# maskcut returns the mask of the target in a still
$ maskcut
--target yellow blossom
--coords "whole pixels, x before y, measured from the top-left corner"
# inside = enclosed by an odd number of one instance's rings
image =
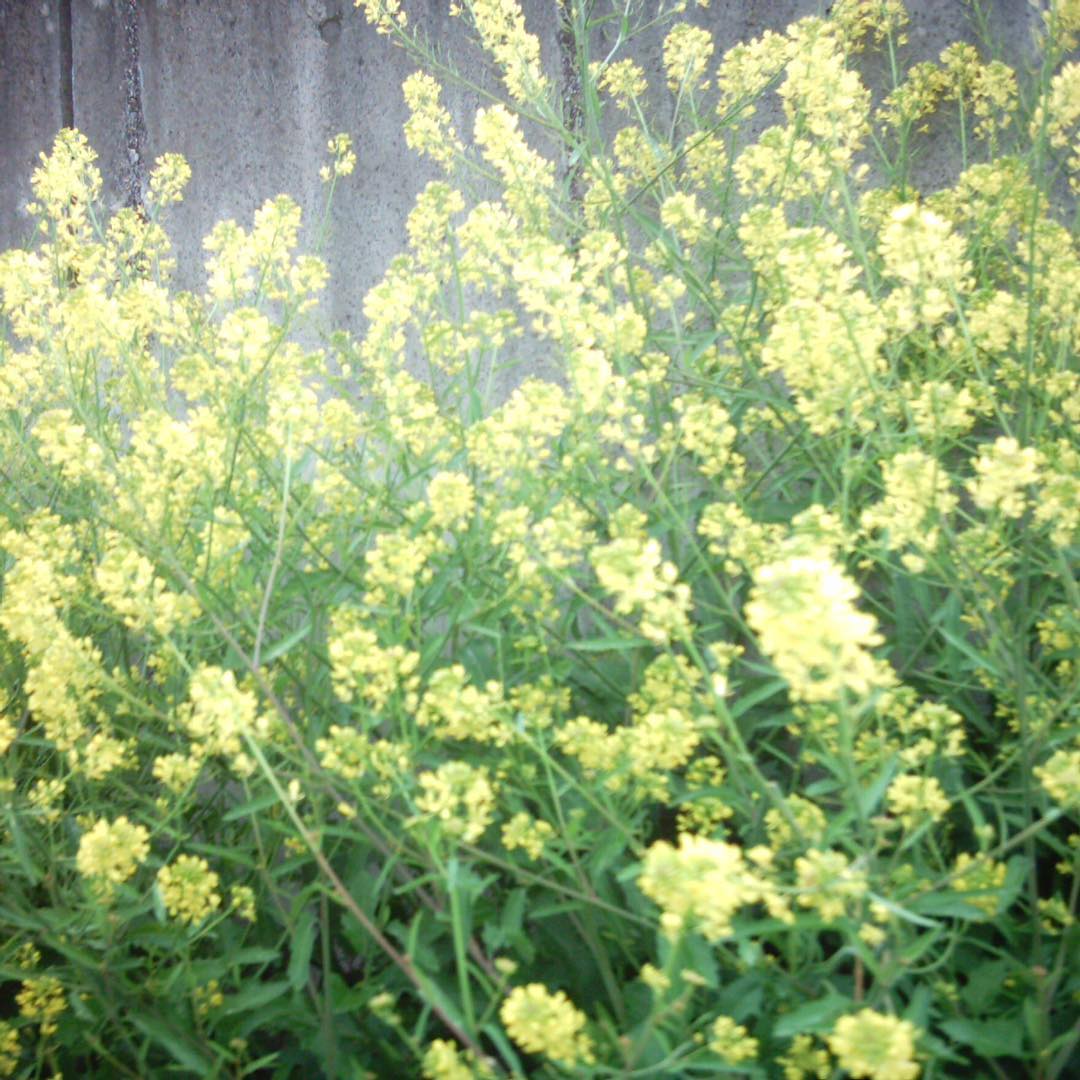
[[[763,881],[755,875],[746,863],[741,849],[733,845],[683,833],[677,849],[665,841],[657,841],[647,851],[638,883],[639,889],[662,908],[662,924],[668,933],[678,935],[684,928],[697,928],[708,940],[717,941],[732,933],[731,919],[741,908],[759,901],[766,890]]]
[[[788,683],[793,697],[806,703],[833,701],[846,692],[859,697],[893,682],[890,672],[867,651],[883,642],[874,618],[855,609],[853,602],[858,596],[858,588],[824,552],[799,555],[758,568],[754,576],[755,583],[745,609],[748,620],[766,653]]]
[[[736,1065],[747,1060],[752,1060],[757,1057],[759,1044],[757,1039],[750,1037],[746,1027],[738,1024],[729,1016],[720,1016],[712,1023],[710,1040],[708,1044],[710,1050],[722,1057],[727,1064]]]
[[[854,1078],[867,1078],[871,1080],[916,1080],[921,1070],[915,1059],[916,1028],[910,1022],[864,1008],[858,1013],[839,1019],[828,1039],[829,1046],[841,1066]]]
[[[535,983],[522,987],[517,987],[510,992],[500,1009],[499,1015],[510,1037],[526,1052],[542,1054],[565,1066],[572,1066],[577,1063],[591,1064],[595,1059],[592,1040],[585,1031],[586,1017],[572,1003],[563,991],[550,992],[543,984]]]
[[[168,914],[183,923],[199,924],[221,906],[221,897],[218,892],[219,878],[204,858],[182,854],[171,864],[160,869],[157,875],[157,886]]]
[[[102,817],[81,838],[75,863],[81,875],[88,879],[92,887],[106,894],[115,886],[129,879],[149,854],[149,832],[144,826],[132,824],[125,815],[110,822]]]
[[[21,1016],[30,1022],[40,1024],[41,1036],[47,1037],[58,1032],[58,1019],[68,1006],[62,982],[52,975],[35,975],[24,980],[15,998]]]
[[[890,813],[899,818],[905,829],[912,830],[927,821],[939,821],[948,811],[951,804],[936,778],[905,774],[895,778],[890,785],[886,794],[886,798]]]

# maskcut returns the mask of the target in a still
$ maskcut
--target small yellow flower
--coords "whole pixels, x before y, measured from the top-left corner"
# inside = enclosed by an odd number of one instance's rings
[[[1034,773],[1050,796],[1065,809],[1080,807],[1080,750],[1059,750],[1042,766],[1035,768]]]
[[[508,851],[522,848],[529,859],[536,860],[542,856],[546,842],[554,835],[555,829],[547,822],[536,818],[525,812],[519,812],[502,827],[502,842]]]
[[[46,1037],[56,1032],[58,1028],[57,1018],[65,1011],[67,1004],[63,986],[58,978],[48,975],[37,975],[24,980],[21,988],[15,997],[21,1015],[31,1022],[40,1024],[42,1037]]]
[[[730,1016],[719,1016],[712,1025],[712,1037],[709,1042],[709,1049],[723,1058],[728,1065],[737,1065],[744,1060],[752,1060],[757,1057],[759,1044],[757,1039],[750,1037],[746,1027],[738,1024]]]
[[[778,1058],[778,1064],[783,1068],[785,1080],[826,1080],[834,1074],[828,1051],[814,1046],[814,1039],[808,1035],[800,1035],[795,1037],[787,1053]]]
[[[20,1055],[19,1031],[8,1022],[0,1022],[0,1077],[7,1077],[12,1076],[17,1068]]]
[[[543,984],[534,983],[524,987],[518,987],[511,991],[500,1010],[500,1017],[510,1036],[525,1052],[543,1054],[560,1064],[571,1066],[579,1062],[590,1064],[594,1059],[592,1039],[584,1032],[586,1017],[572,1003],[562,990],[551,994]]]
[[[157,884],[163,901],[169,914],[183,923],[198,924],[220,907],[221,898],[217,890],[219,882],[218,875],[211,870],[206,860],[198,856],[179,855],[173,864],[161,868],[157,875]]]
[[[428,1047],[421,1061],[422,1074],[425,1080],[479,1080],[493,1076],[491,1069],[482,1061],[478,1061],[473,1051],[462,1051],[451,1041],[443,1039],[435,1039]]]
[[[149,853],[149,833],[145,827],[132,824],[124,815],[111,822],[101,818],[82,836],[76,859],[76,865],[80,873],[90,881],[92,887],[105,893],[111,892],[112,887],[129,879]]]
[[[890,813],[899,818],[905,829],[912,830],[927,820],[938,821],[949,811],[950,801],[936,779],[909,775],[897,776],[891,783],[886,796]]]
[[[840,1018],[828,1040],[829,1046],[842,1068],[846,1069],[852,1077],[870,1080],[915,1080],[920,1074],[920,1067],[914,1059],[916,1030],[913,1024],[895,1017],[878,1013],[870,1009],[863,1009],[859,1013]]]

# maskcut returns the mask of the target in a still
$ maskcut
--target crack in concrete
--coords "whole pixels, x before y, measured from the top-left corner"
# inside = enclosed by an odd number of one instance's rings
[[[58,23],[61,122],[64,128],[75,128],[74,109],[74,79],[73,34],[71,0],[59,0]]]
[[[571,155],[581,144],[583,129],[583,91],[574,30],[574,0],[556,0],[559,28],[557,40],[561,67],[561,87],[565,118],[575,145],[564,150],[565,178],[568,182],[570,199],[576,205],[581,205],[583,198],[580,164],[572,160]]]
[[[125,94],[124,135],[126,150],[126,160],[122,186],[125,190],[125,201],[127,206],[142,210],[145,178],[144,154],[146,139],[146,130],[142,98],[142,75],[139,50],[139,28],[137,0],[122,0],[122,25],[124,36],[125,62]]]

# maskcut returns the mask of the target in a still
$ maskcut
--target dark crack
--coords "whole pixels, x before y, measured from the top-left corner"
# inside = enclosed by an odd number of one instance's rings
[[[73,44],[71,0],[59,0],[58,21],[61,119],[63,128],[71,128],[75,127],[74,110]]]
[[[583,106],[581,72],[574,30],[573,0],[556,0],[559,22],[558,41],[561,69],[561,85],[564,119],[572,137],[572,145],[567,148],[565,174],[570,198],[576,206],[582,203],[582,186],[580,165],[572,160],[571,153],[580,146],[583,135]]]
[[[125,62],[125,114],[124,131],[126,158],[123,184],[126,206],[142,209],[145,178],[145,166],[144,157],[146,138],[146,130],[142,99],[142,77],[139,48],[138,0],[122,0],[122,22],[124,34]]]

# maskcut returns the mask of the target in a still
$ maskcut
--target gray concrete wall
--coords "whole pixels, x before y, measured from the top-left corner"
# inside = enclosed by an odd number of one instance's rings
[[[69,116],[99,152],[107,199],[117,207],[137,196],[155,157],[168,150],[184,153],[194,172],[186,200],[170,217],[184,285],[198,288],[202,272],[201,239],[216,221],[230,216],[245,225],[264,199],[285,191],[301,202],[312,241],[322,214],[324,190],[318,179],[328,137],[342,130],[352,134],[359,158],[357,172],[341,187],[326,248],[334,283],[323,309],[329,322],[358,330],[360,300],[404,242],[404,220],[416,194],[435,173],[406,148],[401,127],[407,115],[399,86],[414,65],[404,52],[373,32],[348,0],[0,0],[0,249],[25,241],[31,226],[24,209],[37,156]],[[686,16],[714,31],[718,53],[730,45],[827,6],[827,0],[715,0],[709,9]],[[912,16],[910,59],[933,57],[950,41],[973,38],[964,0],[908,0]],[[484,87],[494,82],[459,20],[447,16],[448,0],[414,0],[407,4],[414,24]],[[1027,0],[995,0],[987,6],[994,30],[1019,59],[1024,56],[1035,15]],[[545,65],[557,83],[561,76],[555,0],[523,0],[527,23],[542,41]],[[461,133],[470,133],[478,95],[448,86],[445,100]],[[661,85],[660,35],[637,42],[633,52]]]

